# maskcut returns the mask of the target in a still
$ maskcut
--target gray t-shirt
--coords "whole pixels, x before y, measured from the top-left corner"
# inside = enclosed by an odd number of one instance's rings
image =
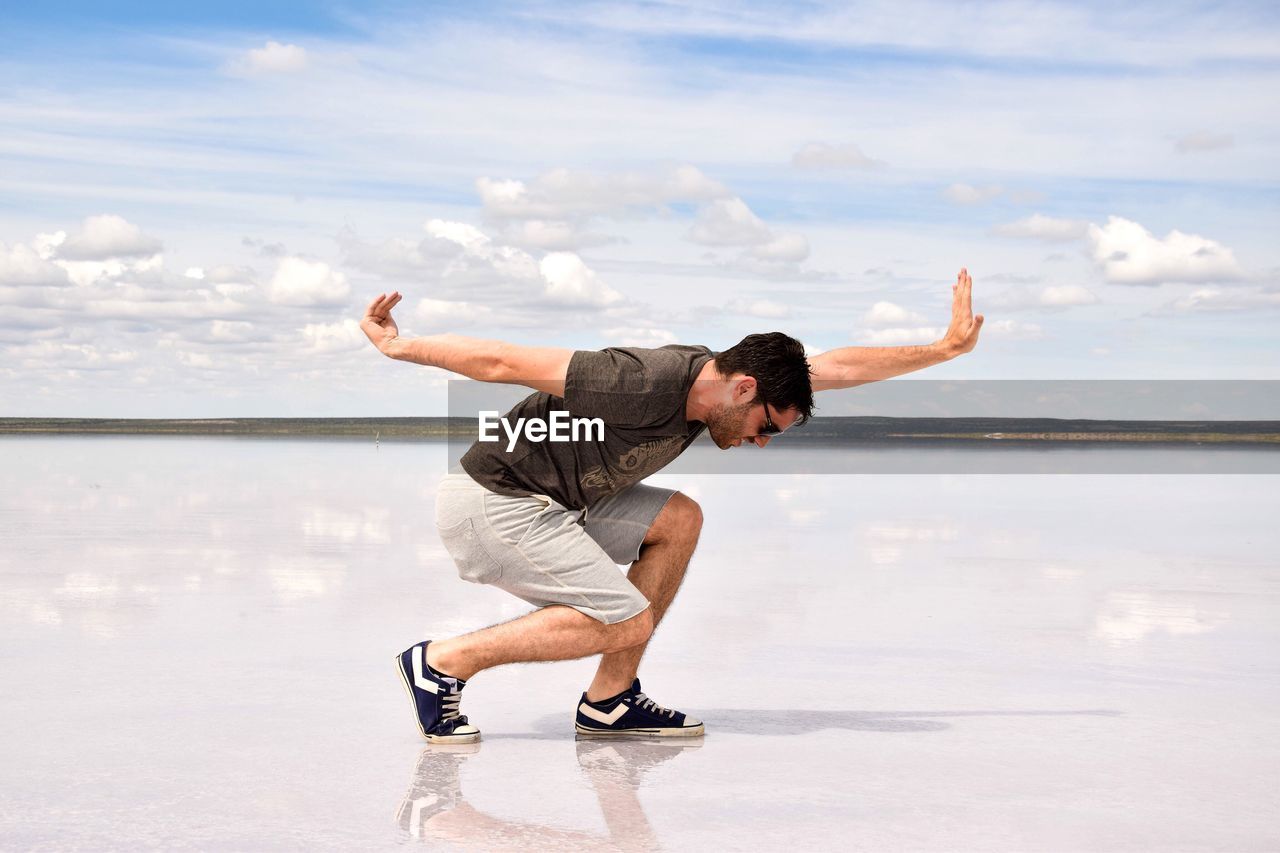
[[[706,427],[702,422],[686,420],[686,401],[695,379],[714,353],[705,346],[672,344],[658,348],[613,347],[598,351],[576,351],[568,364],[564,398],[537,391],[519,403],[504,416],[513,426],[518,418],[550,419],[550,412],[560,410],[575,418],[601,418],[605,424],[603,440],[557,442],[528,440],[522,432],[508,454],[505,432],[499,442],[475,442],[460,460],[463,470],[493,493],[517,496],[544,493],[569,508],[582,509],[647,477],[677,458]]]

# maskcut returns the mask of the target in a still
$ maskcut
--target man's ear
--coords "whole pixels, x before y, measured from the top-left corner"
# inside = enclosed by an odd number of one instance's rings
[[[738,405],[749,400],[754,398],[756,393],[756,381],[753,377],[747,376],[743,376],[734,383],[732,404]]]

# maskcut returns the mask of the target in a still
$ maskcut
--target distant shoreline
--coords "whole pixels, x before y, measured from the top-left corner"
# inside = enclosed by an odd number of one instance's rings
[[[1096,443],[1258,444],[1280,446],[1280,421],[1118,421],[1034,418],[938,418],[818,417],[786,436],[786,443],[836,444],[861,441],[894,442],[952,442],[1002,444],[1091,442]],[[376,440],[474,440],[477,426],[472,418],[407,417],[403,418],[238,418],[176,419],[0,418],[0,437],[15,435],[159,435],[277,437],[281,438],[342,437]]]

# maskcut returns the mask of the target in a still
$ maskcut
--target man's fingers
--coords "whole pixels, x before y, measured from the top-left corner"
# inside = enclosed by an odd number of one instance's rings
[[[967,268],[962,268],[957,276],[956,284],[953,287],[953,293],[958,297],[958,301],[967,301],[969,289],[971,287],[972,281],[967,272]]]
[[[957,321],[969,317],[969,308],[967,278],[967,271],[963,267],[958,274],[956,282],[953,286],[953,316]]]
[[[397,292],[393,292],[389,298],[387,294],[381,294],[370,303],[366,310],[366,316],[371,316],[377,319],[386,319],[387,313],[401,300],[402,295]]]
[[[393,292],[389,295],[384,294],[380,298],[381,304],[378,309],[384,317],[399,302],[402,297],[398,292]]]

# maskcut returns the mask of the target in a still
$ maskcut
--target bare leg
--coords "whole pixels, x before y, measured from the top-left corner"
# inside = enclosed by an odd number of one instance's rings
[[[702,515],[698,504],[678,491],[668,502],[644,540],[639,559],[634,562],[628,572],[628,578],[650,602],[654,628],[660,622],[682,583],[686,569],[697,543],[702,523]],[[647,636],[641,641],[628,647],[605,651],[593,681],[587,691],[587,698],[593,702],[616,695],[630,687],[649,641]]]
[[[507,622],[451,639],[434,641],[427,647],[427,663],[439,672],[465,680],[482,670],[508,663],[575,659],[630,646],[647,640],[653,626],[652,607],[625,621],[608,625],[567,606],[553,604]]]

